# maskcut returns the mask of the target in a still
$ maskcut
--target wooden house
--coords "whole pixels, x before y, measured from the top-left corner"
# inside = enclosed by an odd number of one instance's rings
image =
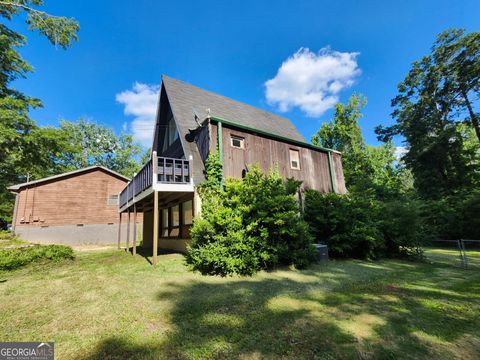
[[[118,194],[126,185],[129,179],[109,169],[99,166],[90,167],[9,187],[10,191],[16,194],[16,199],[13,217],[12,229],[21,238],[32,242],[65,244],[69,245],[90,244],[113,244],[117,243],[119,217],[118,212]]]
[[[135,213],[143,211],[144,219],[143,245],[153,248],[153,260],[155,264],[158,247],[183,251],[190,240],[189,232],[193,218],[199,214],[201,205],[195,187],[204,180],[204,163],[209,153],[218,149],[224,168],[224,177],[242,177],[250,165],[258,164],[264,172],[276,166],[282,176],[295,178],[303,182],[302,186],[324,192],[346,193],[340,153],[309,144],[288,119],[202,89],[163,75],[160,92],[150,160],[120,194],[119,212]],[[119,232],[119,247],[122,234]],[[127,247],[130,242],[127,235]]]

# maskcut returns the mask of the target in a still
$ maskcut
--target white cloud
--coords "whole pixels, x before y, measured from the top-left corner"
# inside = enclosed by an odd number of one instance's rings
[[[395,148],[394,155],[398,162],[399,161],[400,161],[404,155],[408,152],[408,149],[406,147],[400,146],[398,146]]]
[[[131,129],[134,139],[138,141],[143,145],[147,147],[151,146],[155,121],[159,90],[159,86],[146,84],[135,82],[132,88],[116,94],[116,101],[124,105],[124,113],[127,115],[135,116],[127,128]]]
[[[317,117],[336,104],[339,100],[339,93],[344,89],[352,86],[356,78],[361,72],[357,63],[358,52],[340,52],[324,48],[315,53],[306,48],[300,48],[297,52],[283,62],[274,78],[265,82],[266,91],[265,95],[269,104],[276,106],[280,111],[285,112],[297,106],[308,116]]]

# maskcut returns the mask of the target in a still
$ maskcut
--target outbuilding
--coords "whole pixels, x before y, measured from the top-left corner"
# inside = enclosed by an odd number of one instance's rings
[[[118,210],[119,202],[119,194],[128,182],[128,178],[116,172],[101,166],[92,166],[81,169],[9,187],[10,191],[16,194],[16,199],[12,224],[12,230],[21,238],[28,241],[42,243],[51,243],[72,245],[89,244],[112,244],[117,242],[119,218]]]

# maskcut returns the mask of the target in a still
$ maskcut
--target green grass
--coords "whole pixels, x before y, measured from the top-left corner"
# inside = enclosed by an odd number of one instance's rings
[[[447,260],[456,255],[454,250],[430,250],[426,253],[434,263],[415,263],[397,260],[385,260],[376,262],[356,261],[332,261],[301,271],[285,269],[260,273],[250,278],[234,277],[228,278],[206,277],[188,272],[185,268],[182,255],[160,255],[158,267],[154,268],[141,256],[134,257],[122,251],[112,250],[76,253],[76,260],[50,264],[33,264],[18,270],[0,273],[0,341],[55,341],[56,359],[169,359],[230,358],[253,359],[313,359],[397,359],[479,359],[480,355],[480,275],[479,269],[463,270]]]
[[[27,244],[26,242],[18,238],[11,233],[12,232],[0,230],[0,249],[16,247],[21,246]]]

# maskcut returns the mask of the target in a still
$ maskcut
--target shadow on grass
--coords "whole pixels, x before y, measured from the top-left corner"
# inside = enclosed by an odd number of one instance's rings
[[[156,341],[147,338],[141,344],[129,338],[113,337],[100,343],[86,359],[145,359],[164,358],[168,359],[235,358],[281,358],[302,359],[325,358],[453,358],[455,349],[436,349],[418,333],[445,341],[454,341],[467,334],[475,335],[479,325],[478,299],[472,309],[468,297],[478,290],[478,276],[448,289],[437,286],[435,277],[431,273],[436,269],[431,265],[416,265],[400,262],[392,262],[390,268],[384,263],[367,267],[361,262],[339,262],[326,266],[318,266],[290,277],[273,273],[263,277],[214,279],[208,277],[182,284],[175,282],[163,283],[157,294],[157,300],[173,304],[169,317],[172,329]],[[369,326],[370,335],[360,335],[353,329],[345,326],[345,321],[354,327]],[[365,324],[354,320],[366,315],[379,319],[374,324]],[[468,352],[474,359],[480,352],[475,344]],[[411,269],[411,274],[396,274],[406,268]]]
[[[141,246],[137,246],[137,252],[136,250],[137,255],[141,256],[142,257],[151,265],[152,265],[152,261],[151,259],[153,255],[153,251],[152,248],[148,248]],[[158,252],[158,256],[169,254],[174,254],[179,252],[173,250],[165,249],[160,249],[159,247]],[[124,250],[130,254],[133,255],[133,248],[129,248]]]

